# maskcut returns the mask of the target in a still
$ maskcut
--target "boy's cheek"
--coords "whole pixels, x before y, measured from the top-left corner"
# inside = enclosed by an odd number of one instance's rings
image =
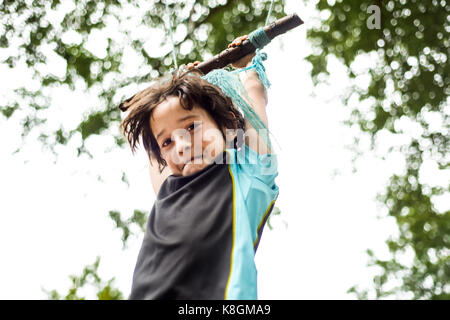
[[[181,174],[179,167],[180,166],[175,165],[175,164],[171,162],[169,163],[168,164],[169,168],[171,169],[172,173],[177,175],[180,174]]]
[[[170,150],[169,152],[165,151],[164,153],[161,153],[161,157],[165,160],[167,164],[173,173],[178,173],[179,171],[179,158],[176,154],[174,155]]]
[[[179,156],[176,152],[172,152],[172,153],[169,158],[170,158],[170,161],[173,166],[179,166],[185,163],[185,161],[183,161],[182,157]]]

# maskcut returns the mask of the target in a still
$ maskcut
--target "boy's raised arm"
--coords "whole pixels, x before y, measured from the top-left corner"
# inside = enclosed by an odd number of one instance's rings
[[[251,100],[249,104],[267,127],[268,129],[268,120],[266,111],[266,107],[268,100],[267,91],[260,81],[257,73],[253,69],[245,72],[240,73],[242,82],[249,98]],[[246,118],[245,119],[245,128],[246,132],[245,137],[245,142],[248,147],[260,154],[264,154],[271,153],[270,148],[266,145],[264,141]],[[252,59],[256,54],[251,54],[244,57],[231,65],[236,68],[243,68],[251,65]],[[249,36],[241,36],[232,42],[228,47],[238,46]]]
[[[159,167],[158,163],[156,159],[152,159],[149,155],[149,166],[150,176],[155,195],[157,195],[161,186],[167,177],[172,174],[171,170],[168,166],[164,168],[164,169],[160,174],[158,166]]]
[[[268,120],[266,110],[267,101],[268,101],[266,89],[264,87],[261,83],[257,74],[254,70],[246,72],[242,77],[242,79],[244,86],[251,101],[250,105],[261,119],[268,129]],[[248,147],[260,154],[264,154],[271,153],[271,151],[259,134],[253,127],[247,119],[245,119],[245,128],[246,132],[245,137],[245,142]]]

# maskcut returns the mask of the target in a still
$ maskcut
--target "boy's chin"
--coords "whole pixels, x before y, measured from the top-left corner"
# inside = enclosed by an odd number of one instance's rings
[[[207,166],[209,164],[207,163],[204,162],[200,163],[187,163],[182,170],[181,175],[184,176],[190,175],[201,170]]]
[[[183,176],[187,176],[199,171],[203,169],[215,161],[216,153],[218,152],[213,152],[211,155],[207,156],[203,155],[203,157],[197,158],[185,164],[180,173],[176,175]]]

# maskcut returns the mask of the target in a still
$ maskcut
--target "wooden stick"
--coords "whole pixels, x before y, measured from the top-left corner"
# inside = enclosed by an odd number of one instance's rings
[[[204,75],[215,69],[222,68],[246,56],[247,55],[256,51],[256,49],[247,38],[240,46],[226,49],[209,60],[200,63],[196,66]],[[280,35],[304,23],[298,16],[297,14],[292,14],[278,20],[263,28],[267,35],[271,40]],[[136,95],[119,104],[119,110],[126,112],[129,106],[129,103]]]
[[[242,58],[251,53],[255,52],[257,48],[254,47],[248,39],[239,46],[226,49],[209,60],[199,63],[196,67],[205,74],[206,74],[213,70],[222,68]],[[296,14],[292,14],[278,20],[263,28],[267,35],[272,40],[277,36],[286,32],[304,23]]]

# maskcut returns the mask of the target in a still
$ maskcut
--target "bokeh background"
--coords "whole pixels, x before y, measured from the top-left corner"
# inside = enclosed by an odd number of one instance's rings
[[[277,180],[280,190],[276,210],[267,224],[256,256],[259,299],[450,299],[449,97],[449,5],[447,0],[414,1],[336,0],[322,1],[276,0],[269,21],[296,12],[306,23],[274,40],[264,50],[268,55],[266,70],[273,87],[269,90],[268,119],[280,165]],[[0,1],[0,299],[126,299],[130,291],[132,274],[143,236],[143,228],[155,198],[149,177],[147,156],[142,149],[133,156],[118,128],[123,115],[117,105],[174,67],[168,20],[172,25],[178,65],[208,58],[221,51],[235,38],[264,25],[270,6],[270,0],[135,1],[131,0]]]

